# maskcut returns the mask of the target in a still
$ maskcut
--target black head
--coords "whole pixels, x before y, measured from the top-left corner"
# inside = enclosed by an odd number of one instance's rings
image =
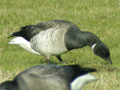
[[[11,81],[5,81],[7,82],[2,82],[4,83],[0,84],[0,90],[19,90],[16,84],[17,83],[15,83]]]
[[[93,50],[94,54],[96,54],[96,55],[101,57],[102,58],[107,62],[111,63],[112,65],[112,62],[110,56],[110,52],[108,48],[104,43],[100,42],[101,43],[97,43]]]

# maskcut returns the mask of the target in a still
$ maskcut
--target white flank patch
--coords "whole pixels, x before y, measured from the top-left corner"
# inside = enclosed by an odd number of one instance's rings
[[[40,53],[42,53],[40,54],[47,56],[45,55],[49,56],[54,55],[59,55],[63,53],[68,51],[65,45],[64,39],[65,37],[64,38],[65,34],[65,31],[66,33],[67,29],[60,27],[54,27],[56,28],[51,28],[44,31],[42,31],[38,34],[33,37],[30,41],[31,43],[31,47],[36,51]]]
[[[41,55],[41,54],[32,49],[31,46],[30,42],[26,40],[22,37],[17,37],[13,39],[7,44],[12,44],[17,45],[30,52],[34,54]]]
[[[93,51],[94,49],[97,44],[98,43],[96,43],[92,45],[91,48]]]

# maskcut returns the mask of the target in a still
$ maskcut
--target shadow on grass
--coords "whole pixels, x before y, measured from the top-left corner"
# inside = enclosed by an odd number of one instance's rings
[[[93,68],[98,70],[99,71],[107,71],[111,72],[115,71],[120,72],[120,69],[117,68],[113,66],[109,66],[104,65],[100,66],[91,66],[88,68]]]

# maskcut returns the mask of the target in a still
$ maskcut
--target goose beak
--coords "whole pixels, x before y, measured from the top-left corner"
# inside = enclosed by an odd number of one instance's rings
[[[105,61],[109,63],[113,64],[110,57],[106,57],[108,58],[104,58]]]

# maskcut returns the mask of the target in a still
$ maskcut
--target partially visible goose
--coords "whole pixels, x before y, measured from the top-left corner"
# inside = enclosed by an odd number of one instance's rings
[[[85,31],[81,31],[76,25],[70,22],[62,20],[52,20],[54,21],[43,22],[36,25],[28,25],[20,28],[20,31],[14,33],[9,37],[8,38],[15,36],[23,37],[26,40],[30,42],[31,46],[31,48],[45,57],[45,59],[49,64],[51,55],[55,55],[59,60],[59,61],[63,62],[63,61],[60,56],[60,55],[73,49],[82,48],[86,46],[90,46],[92,49],[95,55],[99,56],[105,60],[106,61],[112,64],[112,62],[110,56],[110,52],[107,46],[94,34],[90,32]],[[8,43],[11,44],[13,43]]]
[[[39,65],[30,68],[24,71],[19,74],[11,81],[7,81],[0,84],[0,90],[79,90],[86,84],[93,81],[96,81],[97,79],[96,77],[85,73],[94,72],[97,70],[89,68],[84,68],[80,67],[77,65],[68,65],[64,66],[54,65]]]

